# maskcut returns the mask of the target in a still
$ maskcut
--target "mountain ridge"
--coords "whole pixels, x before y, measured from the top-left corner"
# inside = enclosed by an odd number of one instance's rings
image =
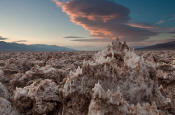
[[[175,48],[175,41],[170,41],[172,42],[161,43],[149,46],[147,46],[140,48],[136,48],[136,50],[174,50]]]
[[[15,43],[11,42],[13,43],[8,42],[0,41],[0,51],[77,51],[75,50],[70,48],[54,45],[38,44],[32,44],[31,45],[23,44]]]

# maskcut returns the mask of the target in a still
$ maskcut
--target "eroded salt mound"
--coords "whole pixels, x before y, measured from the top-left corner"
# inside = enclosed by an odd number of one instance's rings
[[[54,109],[56,107],[58,107],[59,102],[58,91],[58,87],[56,83],[51,80],[47,79],[43,80],[34,81],[31,85],[30,85],[23,88],[17,88],[14,97],[16,104],[16,106],[20,108],[20,112],[22,112],[28,114],[43,114],[48,113]],[[31,111],[23,111],[27,109],[27,108],[31,108],[32,110],[32,113],[30,113]],[[24,103],[24,101],[27,101],[27,103]],[[57,108],[55,109],[60,109],[58,108]]]
[[[109,46],[104,50],[96,54],[93,61],[84,61],[82,68],[78,68],[76,72],[72,74],[66,79],[64,84],[60,90],[63,96],[63,113],[68,114],[82,114],[97,115],[97,114],[101,115],[105,115],[112,114],[110,115],[121,114],[137,114],[141,113],[146,114],[158,114],[165,108],[162,108],[169,104],[171,100],[163,96],[160,91],[158,85],[156,75],[155,64],[145,60],[141,57],[135,54],[134,51],[127,46],[126,43],[122,43],[118,40],[114,40],[111,46]],[[159,108],[159,110],[156,109]]]

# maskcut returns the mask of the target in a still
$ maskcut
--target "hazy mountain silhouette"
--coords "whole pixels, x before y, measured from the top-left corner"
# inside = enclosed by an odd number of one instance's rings
[[[53,45],[37,44],[29,45],[16,43],[12,43],[1,41],[0,42],[0,50],[3,51],[75,51],[75,50],[70,48],[64,47]]]
[[[163,43],[150,46],[148,46],[140,48],[135,48],[138,50],[174,50],[175,48],[175,41],[170,41],[172,42]]]

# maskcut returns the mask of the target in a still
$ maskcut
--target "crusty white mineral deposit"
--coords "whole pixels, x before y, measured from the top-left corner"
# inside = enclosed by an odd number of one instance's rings
[[[175,51],[135,51],[127,46],[126,43],[115,40],[111,44],[103,50],[97,53],[93,52],[0,52],[0,115],[175,115],[175,62],[174,64],[175,56]]]

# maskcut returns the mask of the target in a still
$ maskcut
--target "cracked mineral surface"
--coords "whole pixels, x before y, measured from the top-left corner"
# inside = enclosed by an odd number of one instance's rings
[[[175,51],[168,50],[154,51],[135,51],[131,48],[129,48],[125,42],[121,42],[118,40],[114,40],[111,45],[110,45],[103,50],[98,52],[0,52],[0,115],[175,115]]]

